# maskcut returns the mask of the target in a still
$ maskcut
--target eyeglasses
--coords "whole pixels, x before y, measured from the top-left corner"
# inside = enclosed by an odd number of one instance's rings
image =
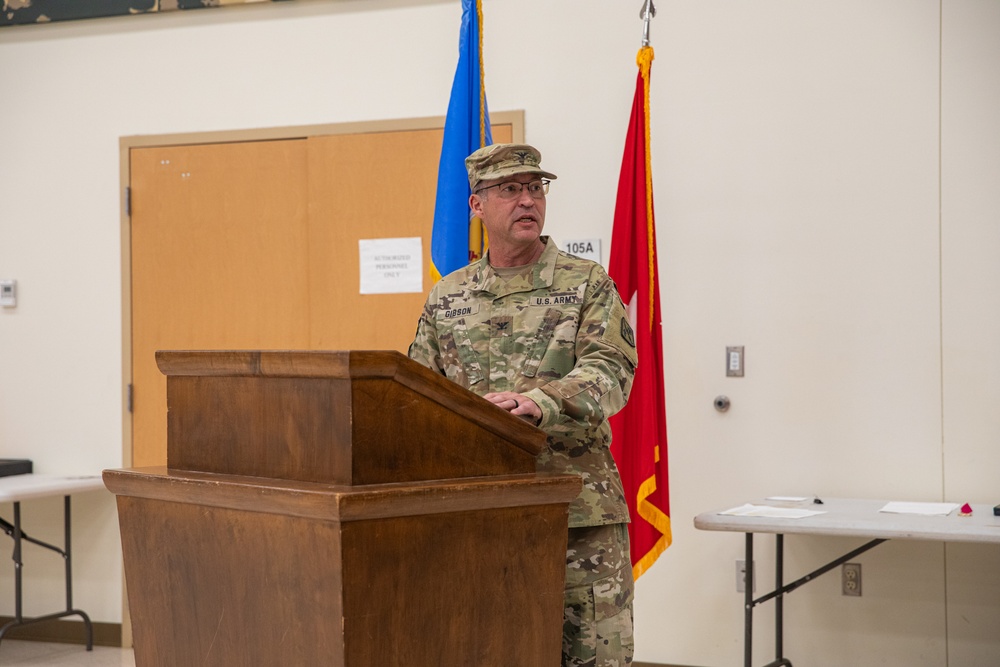
[[[546,179],[538,179],[525,184],[515,181],[511,181],[493,185],[478,189],[476,193],[492,188],[498,188],[498,193],[501,199],[512,200],[520,196],[522,192],[522,190],[526,188],[530,196],[535,199],[543,199],[548,192],[550,181]]]

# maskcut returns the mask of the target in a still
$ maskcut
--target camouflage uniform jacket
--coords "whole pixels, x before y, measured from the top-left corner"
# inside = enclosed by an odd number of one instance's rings
[[[584,483],[582,492],[570,506],[570,527],[626,523],[629,517],[619,474],[610,452],[611,431],[607,419],[625,405],[632,383],[637,357],[627,315],[614,283],[599,264],[563,253],[544,236],[546,247],[528,278],[518,276],[505,283],[488,263],[488,256],[443,278],[432,289],[420,318],[409,356],[481,396],[490,392],[513,391],[531,398],[543,411],[539,427],[547,433],[547,448],[537,458],[538,471],[579,474]]]

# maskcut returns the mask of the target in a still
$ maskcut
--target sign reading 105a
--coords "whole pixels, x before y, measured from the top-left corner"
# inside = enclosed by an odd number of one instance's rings
[[[601,251],[601,241],[598,237],[594,239],[585,239],[565,240],[559,244],[564,251],[581,258],[588,259],[600,263],[602,262]]]

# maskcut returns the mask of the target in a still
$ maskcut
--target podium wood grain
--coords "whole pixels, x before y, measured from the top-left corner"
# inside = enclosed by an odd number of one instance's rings
[[[534,458],[544,445],[543,433],[395,352],[182,352],[158,354],[158,363],[168,379],[168,467],[105,471],[104,480],[118,502],[137,667],[186,665],[481,666],[558,666],[561,652],[562,602],[569,503],[580,490],[578,477],[535,474]]]

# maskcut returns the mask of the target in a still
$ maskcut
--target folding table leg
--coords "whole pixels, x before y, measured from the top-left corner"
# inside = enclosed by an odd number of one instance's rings
[[[15,567],[15,615],[13,620],[0,627],[0,642],[10,629],[17,626],[31,624],[73,616],[80,616],[84,623],[86,636],[86,650],[91,651],[93,647],[93,627],[89,616],[81,610],[72,608],[72,572],[70,495],[66,495],[64,499],[64,548],[62,549],[24,534],[21,528],[20,502],[15,501],[13,505],[14,521],[12,525],[0,519],[4,531],[11,535],[15,544],[12,557]],[[23,617],[23,568],[22,547],[25,540],[57,553],[63,557],[65,565],[66,611],[29,618]]]
[[[745,600],[745,637],[744,642],[745,648],[744,667],[752,667],[752,648],[753,614],[754,603],[753,599],[754,581],[753,554],[753,533],[747,532],[745,538],[744,584]]]

